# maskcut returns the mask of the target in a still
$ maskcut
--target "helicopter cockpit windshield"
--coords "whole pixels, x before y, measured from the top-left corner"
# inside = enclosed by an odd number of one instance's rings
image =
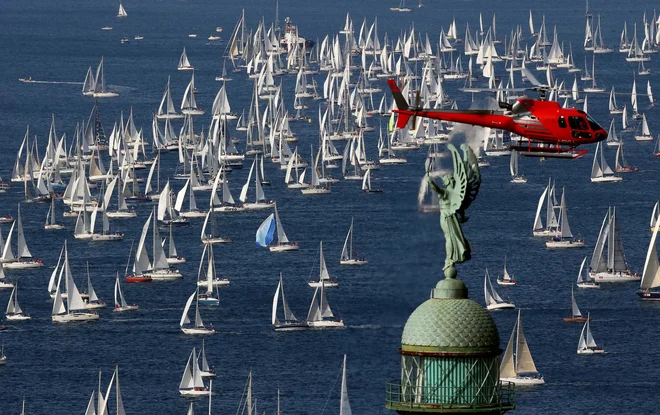
[[[587,114],[585,114],[591,128],[591,130],[595,132],[603,129],[596,121]]]

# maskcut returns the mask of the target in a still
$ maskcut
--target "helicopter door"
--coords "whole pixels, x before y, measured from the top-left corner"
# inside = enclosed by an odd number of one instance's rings
[[[573,116],[568,116],[569,125],[572,131],[572,136],[575,138],[587,139],[591,139],[592,135],[589,128],[589,125],[585,117]]]

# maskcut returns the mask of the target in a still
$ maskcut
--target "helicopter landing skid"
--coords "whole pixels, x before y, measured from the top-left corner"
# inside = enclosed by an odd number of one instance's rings
[[[579,149],[567,147],[555,147],[533,146],[515,146],[511,145],[509,149],[518,151],[520,156],[530,157],[561,158],[576,159],[585,155],[588,151],[584,149]]]

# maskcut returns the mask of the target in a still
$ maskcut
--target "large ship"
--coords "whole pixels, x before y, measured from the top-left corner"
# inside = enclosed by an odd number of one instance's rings
[[[288,51],[290,46],[296,42],[302,47],[304,45],[306,51],[310,51],[310,50],[316,43],[312,40],[307,40],[304,38],[299,36],[298,33],[297,27],[291,23],[290,17],[286,17],[285,20],[284,32],[280,36],[280,44],[282,48]]]

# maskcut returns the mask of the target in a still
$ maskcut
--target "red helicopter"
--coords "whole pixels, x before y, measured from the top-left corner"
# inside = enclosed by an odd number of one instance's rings
[[[540,91],[541,99],[520,98],[514,103],[499,102],[500,111],[490,110],[448,110],[426,109],[419,107],[420,96],[417,90],[415,107],[410,107],[394,79],[387,80],[398,109],[393,112],[398,113],[397,128],[404,128],[412,116],[414,127],[417,116],[428,118],[505,130],[526,138],[510,146],[524,156],[567,158],[577,158],[587,153],[585,149],[576,149],[577,145],[594,143],[605,140],[608,136],[607,132],[585,112],[574,108],[562,108],[557,102],[544,100],[547,88],[543,87],[527,88]]]

